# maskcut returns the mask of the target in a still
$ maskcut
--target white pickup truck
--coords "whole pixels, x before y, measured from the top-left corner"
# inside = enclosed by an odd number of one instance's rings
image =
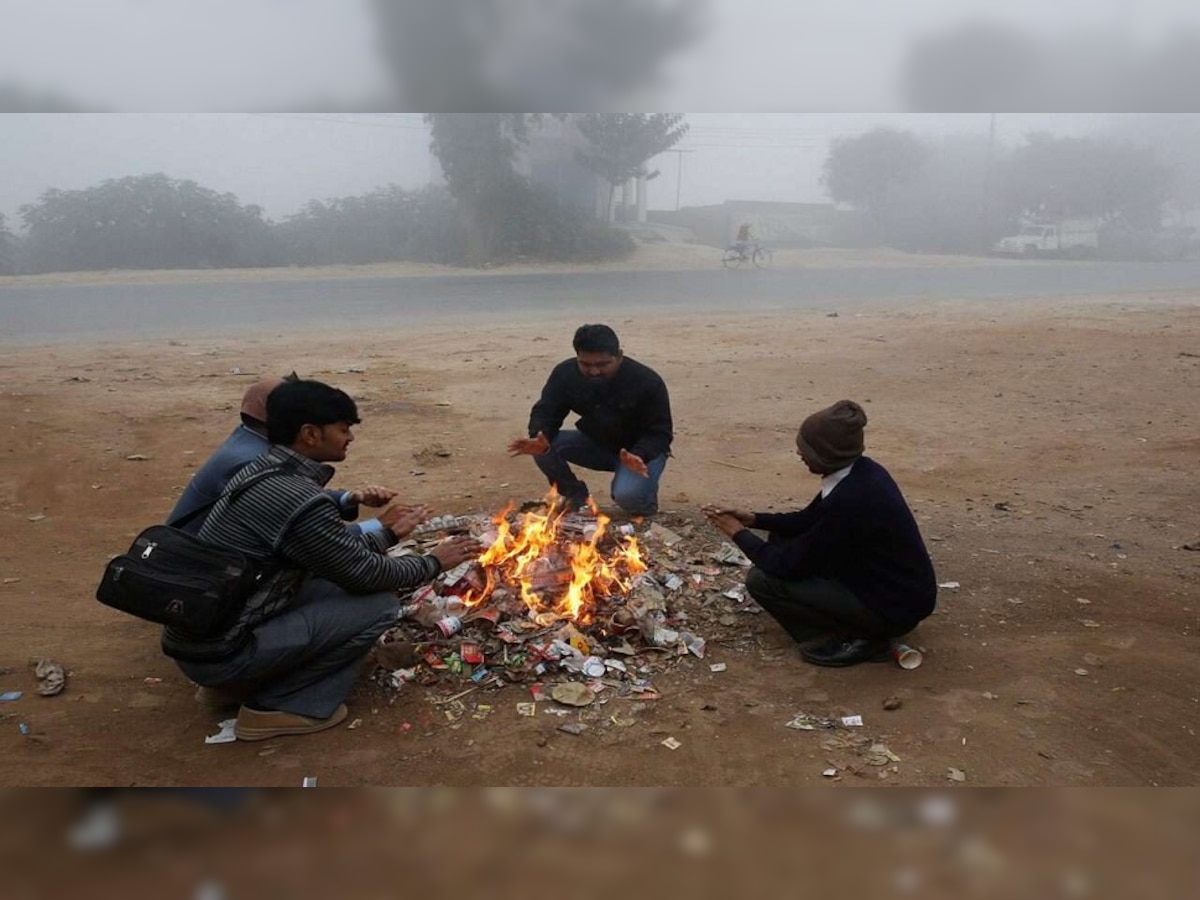
[[[1031,258],[1045,257],[1088,258],[1095,256],[1099,246],[1099,223],[1094,219],[1065,219],[1056,222],[1030,223],[1021,226],[1017,234],[1001,238],[992,248],[996,255],[1019,256]]]

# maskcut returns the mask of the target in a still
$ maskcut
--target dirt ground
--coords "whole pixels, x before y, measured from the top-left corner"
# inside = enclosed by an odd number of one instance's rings
[[[792,455],[793,432],[804,414],[846,396],[868,409],[867,452],[890,468],[915,510],[944,588],[937,612],[915,632],[926,662],[914,672],[883,664],[828,671],[804,664],[785,633],[765,615],[742,615],[723,633],[709,633],[705,660],[686,658],[656,681],[662,700],[588,708],[582,736],[560,733],[556,716],[519,717],[523,686],[469,699],[493,706],[490,717],[448,723],[426,689],[409,685],[395,694],[363,681],[350,704],[362,727],[266,743],[204,744],[218,719],[196,706],[191,685],[159,651],[156,628],[102,607],[92,597],[103,563],[169,509],[193,470],[233,427],[242,389],[261,374],[296,371],[343,387],[359,400],[364,422],[334,484],[384,483],[445,513],[494,511],[511,498],[539,497],[544,487],[530,461],[504,455],[551,365],[567,356],[578,317],[514,321],[500,328],[426,327],[381,335],[366,328],[302,339],[274,337],[125,344],[67,344],[6,350],[0,369],[0,413],[10,433],[0,477],[0,672],[0,691],[24,690],[20,701],[0,703],[0,785],[298,785],[304,775],[334,785],[814,785],[833,762],[838,784],[948,785],[952,767],[971,785],[1193,785],[1200,782],[1200,656],[1196,653],[1198,553],[1183,548],[1200,540],[1196,482],[1200,372],[1200,296],[1165,294],[1056,301],[920,305],[835,315],[836,309],[689,319],[650,315],[613,321],[630,355],[656,367],[671,388],[678,439],[662,485],[666,520],[705,528],[697,507],[710,500],[781,510],[807,503],[817,484]],[[821,716],[862,714],[865,734],[899,758],[889,766],[867,766],[823,745],[829,734],[784,727],[800,710]],[[69,670],[67,689],[55,698],[38,697],[28,659],[50,655]],[[895,694],[904,705],[886,712],[881,701]]]

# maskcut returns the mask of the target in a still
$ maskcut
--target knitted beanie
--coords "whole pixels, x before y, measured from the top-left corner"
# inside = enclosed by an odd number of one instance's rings
[[[867,422],[866,412],[856,403],[849,400],[841,400],[807,417],[799,428],[798,443],[806,458],[816,467],[828,474],[840,470],[853,462],[864,453],[863,429]]]
[[[249,386],[244,395],[241,408],[241,414],[257,423],[265,424],[267,419],[266,406],[268,396],[275,388],[284,383],[285,379],[278,377],[267,377]]]

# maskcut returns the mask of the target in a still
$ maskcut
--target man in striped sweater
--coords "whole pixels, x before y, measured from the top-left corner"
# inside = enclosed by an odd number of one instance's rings
[[[334,472],[329,463],[343,461],[359,420],[355,402],[343,392],[319,382],[302,380],[283,384],[271,391],[267,404],[269,450],[241,470],[230,483],[233,487],[268,469],[278,474],[260,480],[232,499],[227,493],[209,512],[199,536],[208,542],[237,549],[265,563],[263,582],[225,633],[203,641],[165,627],[162,648],[195,683],[242,699],[235,731],[240,740],[263,740],[284,735],[313,733],[339,724],[348,714],[344,701],[375,640],[396,620],[400,605],[397,591],[428,583],[441,572],[477,556],[483,548],[470,536],[453,537],[422,556],[389,557],[385,551],[419,524],[426,510],[417,508],[387,529],[359,534],[345,528],[342,509],[324,489]]]

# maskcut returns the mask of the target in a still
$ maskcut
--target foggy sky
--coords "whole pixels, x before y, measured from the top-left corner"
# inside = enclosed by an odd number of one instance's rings
[[[83,189],[106,179],[160,172],[177,179],[192,179],[215,191],[236,193],[241,202],[259,204],[275,220],[297,211],[308,200],[360,194],[392,182],[413,190],[429,183],[436,165],[428,153],[428,134],[418,114],[295,114],[8,114],[0,117],[0,209],[16,227],[18,206],[34,202],[46,188]],[[727,199],[823,202],[826,198],[818,180],[833,137],[862,133],[879,125],[909,128],[930,136],[967,133],[987,135],[988,114],[735,114],[689,113],[692,130],[678,147],[689,152],[659,156],[654,164],[662,174],[649,185],[650,209],[674,209],[677,186],[683,206],[719,203]],[[997,139],[1016,143],[1029,129],[1075,134],[1102,125],[1109,117],[1094,115],[998,115]],[[682,180],[676,167],[683,157]]]
[[[382,61],[369,0],[86,0],[0,0],[0,82],[14,78],[31,88],[58,91],[92,107],[122,111],[237,111],[294,107],[359,109],[388,90],[387,68]],[[668,66],[670,78],[639,96],[644,109],[858,111],[902,108],[898,89],[899,67],[914,38],[978,19],[1016,26],[1036,37],[1052,38],[1094,31],[1134,45],[1163,40],[1183,25],[1200,23],[1200,5],[1191,0],[990,0],[804,0],[690,0],[703,11],[701,36]]]

